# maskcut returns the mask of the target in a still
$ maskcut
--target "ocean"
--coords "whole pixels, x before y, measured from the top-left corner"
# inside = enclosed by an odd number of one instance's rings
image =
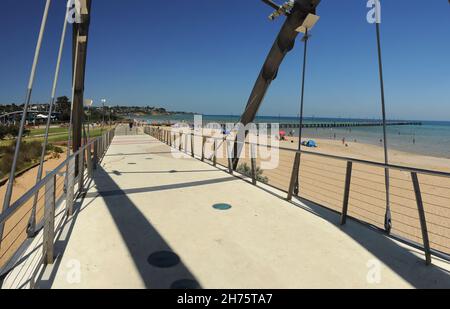
[[[388,136],[387,138],[389,148],[412,153],[437,157],[450,158],[450,122],[421,121],[422,126],[388,126],[387,132]],[[358,142],[382,146],[383,131],[381,127],[354,127],[352,128],[331,128],[303,129],[303,136],[306,138],[334,139],[341,140],[344,138],[350,142]],[[195,116],[182,114],[181,115],[161,116],[153,116],[137,117],[150,123],[155,122],[169,122],[173,123],[182,122],[187,122],[192,123]],[[269,123],[298,124],[298,117],[286,117],[258,116],[255,123]],[[239,116],[215,115],[203,115],[203,123],[235,123],[239,121]],[[375,121],[372,119],[355,119],[333,118],[305,118],[304,123],[351,122],[362,122]],[[298,136],[298,129],[293,133]]]

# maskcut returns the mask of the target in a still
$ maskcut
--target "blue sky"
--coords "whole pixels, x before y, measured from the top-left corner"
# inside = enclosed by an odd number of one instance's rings
[[[209,114],[241,114],[263,62],[283,21],[270,22],[267,17],[272,11],[258,0],[93,0],[91,29],[88,55],[85,96],[98,102],[103,97],[107,98],[110,105],[141,105],[162,106],[172,110],[194,111]],[[382,36],[388,117],[394,119],[450,120],[450,4],[445,0],[420,1],[416,0],[384,0],[382,14]],[[305,112],[307,116],[375,118],[381,115],[380,104],[376,47],[375,26],[366,22],[366,0],[322,0],[318,10],[321,19],[313,31],[310,47],[305,104]],[[45,0],[2,0],[2,18],[0,54],[0,103],[23,102]],[[296,47],[287,57],[263,104],[260,115],[297,116],[299,107],[301,61],[303,48],[299,40]],[[45,102],[49,99],[66,0],[53,0],[33,94],[33,102]],[[71,50],[69,34],[66,44],[58,94],[70,96]]]

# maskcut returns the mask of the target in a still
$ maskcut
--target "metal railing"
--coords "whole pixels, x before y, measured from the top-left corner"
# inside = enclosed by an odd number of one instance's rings
[[[4,232],[0,244],[0,276],[3,276],[16,266],[16,262],[20,257],[20,253],[24,251],[23,247],[28,245],[27,239],[36,237],[43,229],[43,256],[40,264],[53,264],[54,254],[53,250],[55,233],[55,210],[65,203],[65,216],[71,217],[74,212],[74,203],[85,190],[86,178],[92,179],[94,172],[115,136],[115,129],[113,129],[84,145],[75,153],[71,155],[52,171],[48,172],[46,176],[26,193],[17,200],[0,215],[0,225],[4,225]],[[30,233],[30,218],[33,205],[36,205],[35,230]],[[35,196],[37,196],[37,203],[33,204]]]
[[[253,184],[263,183],[287,193],[287,201],[294,196],[332,210],[340,214],[340,224],[345,225],[349,217],[384,231],[384,219],[386,203],[385,168],[390,170],[390,193],[393,227],[390,235],[424,251],[427,264],[431,264],[431,254],[448,260],[450,256],[450,173],[382,163],[301,150],[244,142],[237,142],[242,148],[240,161],[242,165],[236,171],[250,178]],[[196,134],[172,128],[147,126],[144,132],[175,148],[203,161],[207,160],[215,166],[219,164],[227,168],[230,174],[234,173],[233,166],[234,140],[229,140],[225,136],[217,137]],[[256,156],[260,146],[275,148],[280,152],[278,168],[264,170],[258,166],[264,161]],[[300,161],[298,193],[295,189],[296,176],[293,168],[295,160]],[[202,142],[196,147],[195,138]]]

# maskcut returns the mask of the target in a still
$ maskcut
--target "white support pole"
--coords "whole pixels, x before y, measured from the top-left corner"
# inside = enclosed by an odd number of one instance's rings
[[[31,97],[35,76],[35,74],[39,58],[43,38],[45,31],[48,14],[51,0],[47,0],[46,3],[42,20],[34,57],[29,80],[26,96],[23,112],[16,144],[14,157],[10,172],[9,179],[6,192],[1,211],[1,213],[10,206],[15,178],[15,174],[17,166],[18,157],[20,152],[20,147],[22,140],[27,114],[28,107],[31,101]],[[1,224],[0,229],[0,243],[3,233],[4,224]]]
[[[36,185],[42,178],[43,168],[48,140],[49,131],[51,123],[51,118],[53,110],[53,107],[55,103],[56,91],[59,77],[60,67],[64,46],[65,38],[67,30],[67,20],[68,10],[67,8],[64,18],[63,30],[62,31],[57,60],[50,102],[47,121],[42,149],[38,171],[36,179]],[[30,218],[29,225],[27,231],[29,236],[33,236],[35,233],[36,221],[35,223],[36,213],[36,208],[37,204],[38,194],[36,194],[34,198],[32,213]]]

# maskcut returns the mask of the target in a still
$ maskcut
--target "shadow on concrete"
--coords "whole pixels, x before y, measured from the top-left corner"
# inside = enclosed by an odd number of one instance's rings
[[[116,185],[112,179],[109,176],[107,172],[103,170],[102,180],[97,183],[97,188],[98,192],[88,193],[87,196],[88,198],[92,198],[100,196],[104,197],[108,197],[123,196],[142,193],[162,191],[171,190],[175,190],[190,187],[204,186],[207,185],[227,182],[232,181],[236,181],[236,177],[227,177],[215,179],[182,183],[149,187],[136,188],[130,189],[122,189]]]
[[[55,257],[54,264],[46,266],[36,274],[36,288],[45,289],[50,289],[52,286],[61,263],[62,257],[67,247],[70,236],[72,234],[77,218],[81,211],[81,207],[84,203],[86,196],[86,191],[93,187],[93,183],[92,179],[87,179],[84,186],[84,191],[75,201],[73,207],[73,216],[69,217],[65,216],[55,229],[55,242],[54,247]],[[65,208],[61,210],[65,213]]]
[[[108,174],[115,174],[113,175],[119,176],[125,174],[164,174],[193,173],[213,172],[217,172],[217,170],[213,170],[209,169],[210,170],[178,170],[158,171],[142,171],[130,172],[126,172],[114,170],[110,173]]]
[[[164,151],[160,152],[154,152],[136,153],[127,153],[109,154],[104,157],[109,157],[126,156],[138,156],[149,155],[166,154],[171,154],[174,152],[168,151]]]
[[[421,257],[414,253],[413,248],[409,249],[401,246],[395,240],[378,229],[367,224],[354,219],[348,216],[347,224],[340,227],[340,230],[370,252],[381,262],[387,267],[398,274],[403,279],[416,288],[429,289],[427,288],[450,289],[450,272],[436,265],[427,266],[425,263],[425,257]],[[340,214],[325,207],[304,199],[297,197],[290,203],[323,219],[334,225],[340,226]],[[286,194],[279,194],[280,190],[274,187],[267,185],[272,190],[258,184],[258,188],[268,193],[281,199],[286,200]],[[234,177],[251,185],[251,179],[245,176],[235,172]],[[443,261],[444,264],[449,262],[434,256],[433,259]],[[217,169],[226,173],[226,167],[222,166],[223,169]],[[204,163],[211,165],[207,162]]]
[[[347,235],[375,256],[381,262],[387,267],[396,273],[415,288],[439,288],[450,288],[450,272],[435,265],[426,266],[424,258],[413,253],[413,249],[401,246],[390,237],[385,234],[381,231],[368,225],[349,218],[346,225],[340,227],[341,231]],[[303,199],[299,199],[300,202],[307,206],[307,208],[296,203],[293,204],[318,216],[335,225],[340,225],[340,214],[339,214],[324,207]],[[440,258],[433,257],[435,260]]]
[[[194,276],[188,268],[184,265],[181,256],[177,265],[169,268],[160,268],[150,265],[148,261],[150,255],[159,252],[171,252],[176,254],[163,238],[143,214],[130,199],[127,195],[136,192],[145,192],[158,190],[162,190],[165,188],[145,188],[129,190],[121,190],[119,186],[110,178],[107,172],[100,167],[95,174],[94,181],[99,192],[103,192],[102,196],[106,205],[127,248],[136,268],[139,273],[146,288],[158,289],[165,288],[170,288],[175,281],[180,280],[196,280]]]

